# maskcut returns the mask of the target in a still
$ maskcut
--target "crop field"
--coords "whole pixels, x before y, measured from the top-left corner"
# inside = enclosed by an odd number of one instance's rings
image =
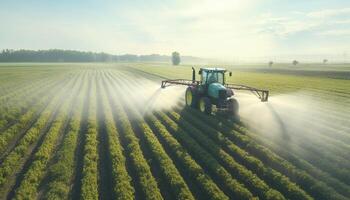
[[[311,65],[294,68],[290,66],[277,66],[273,69],[253,66],[239,68],[227,66],[234,74],[226,81],[269,89],[271,94],[269,102],[263,103],[252,94],[241,92],[235,94],[240,105],[240,119],[229,119],[218,114],[208,115],[184,106],[184,93],[186,88],[178,86],[160,89],[160,80],[167,78],[191,78],[191,67],[186,65],[176,67],[164,64],[136,63],[103,64],[63,63],[57,64],[16,63],[12,64],[0,64],[0,199],[219,199],[286,199],[301,200],[306,199],[327,200],[332,199],[345,200],[350,198],[350,66],[344,65],[315,68]]]

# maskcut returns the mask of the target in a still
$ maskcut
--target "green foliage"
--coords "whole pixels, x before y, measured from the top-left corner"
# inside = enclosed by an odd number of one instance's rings
[[[32,94],[24,93],[22,97],[22,95],[13,97],[16,101],[11,103],[11,105],[7,104],[1,104],[0,109],[0,113],[6,113],[1,117],[3,118],[2,123],[2,127],[10,126],[2,132],[0,136],[0,152],[3,153],[10,141],[24,130],[28,129],[32,124],[36,118],[37,111],[43,110],[48,103],[52,98],[52,93],[58,88],[58,84],[54,86],[48,82],[41,92]],[[18,106],[28,107],[31,103],[35,104],[33,106],[23,112],[22,110],[18,109],[9,109],[4,106],[9,106],[11,107],[15,105]],[[35,102],[27,101],[20,99],[30,99],[31,97],[34,98]],[[36,95],[44,95],[39,99],[35,99]],[[12,126],[11,123],[16,122]],[[0,128],[1,131],[1,125]]]
[[[294,196],[300,192],[300,188],[298,188],[289,183],[288,179],[284,178],[278,172],[286,175],[294,182],[301,186],[304,190],[309,192],[316,199],[330,199],[328,198],[342,199],[342,197],[337,194],[326,186],[303,171],[297,169],[285,160],[279,157],[274,153],[262,146],[258,144],[244,134],[241,134],[226,125],[227,126],[220,126],[220,121],[212,117],[202,115],[202,114],[192,109],[190,113],[196,115],[201,120],[209,125],[203,125],[205,132],[213,137],[218,138],[222,143],[227,145],[230,147],[234,147],[232,143],[234,141],[236,145],[250,153],[261,160],[259,161],[252,157],[248,160],[251,164],[247,163],[248,169],[250,165],[254,171],[261,172],[264,177],[263,178],[267,181],[271,181],[271,184],[281,187],[287,187],[283,190],[289,191]],[[243,155],[246,154],[242,152],[242,157],[238,151],[237,154],[233,154],[236,158],[243,157],[249,158]],[[265,169],[259,170],[260,168],[264,168],[264,166],[270,166],[279,172],[269,169],[270,170]],[[222,133],[217,133],[212,127],[222,130]],[[232,140],[230,141],[224,138],[222,134],[223,134]],[[219,137],[216,135],[218,134],[222,135]],[[240,128],[236,126],[236,130]],[[196,121],[193,118],[190,120]],[[244,130],[245,133],[248,130]],[[282,181],[278,184],[276,183]],[[264,161],[264,163],[260,162]]]
[[[230,196],[240,199],[250,199],[254,196],[241,184],[236,180],[216,161],[214,157],[213,157],[198,145],[193,139],[189,137],[183,129],[182,129],[167,116],[163,113],[159,113],[159,118],[173,134],[180,141],[189,149],[190,153],[194,154],[194,157],[207,166],[209,170],[217,176],[223,182],[225,189],[229,192]]]
[[[55,108],[58,104],[61,97],[60,94],[63,94],[69,85],[65,85],[62,90],[58,94],[58,95],[53,98],[49,105],[43,112],[39,118],[36,122],[26,133],[16,146],[11,152],[11,153],[6,156],[0,167],[0,186],[4,186],[9,177],[13,175],[20,166],[22,161],[26,157],[30,154],[29,148],[38,141],[39,137],[45,126],[49,121],[50,117],[53,115]],[[50,146],[48,143],[39,154],[38,152],[38,159],[43,158],[48,155],[46,151]],[[34,168],[41,167],[45,164],[39,161],[33,165]],[[36,180],[36,172],[30,172],[30,176],[34,177],[34,180]],[[33,191],[32,189],[28,189],[28,192],[32,193]],[[74,82],[70,80],[70,85],[74,84]],[[23,189],[26,190],[26,188]]]
[[[189,176],[193,178],[200,187],[203,192],[207,195],[209,199],[229,199],[218,187],[209,176],[206,175],[206,174],[199,164],[194,160],[191,157],[188,153],[183,147],[167,130],[165,126],[158,121],[153,115],[149,115],[147,118],[157,131],[158,136],[162,138],[167,144],[166,145],[170,147],[171,150],[175,155],[181,164],[188,172]]]
[[[127,116],[122,107],[120,102],[112,101],[111,103],[114,108],[121,126],[121,134],[127,145],[126,147],[126,151],[131,160],[134,167],[138,176],[138,180],[142,188],[141,187],[145,199],[163,199],[160,192],[155,179],[152,175],[150,168],[145,159],[139,144],[139,139],[135,135],[132,128]],[[113,98],[114,100],[117,98]]]
[[[30,167],[24,176],[23,180],[20,184],[16,191],[15,195],[15,199],[23,199],[27,198],[34,199],[37,197],[37,190],[41,180],[45,173],[45,169],[48,163],[52,156],[52,154],[56,147],[58,138],[62,131],[67,121],[67,115],[73,103],[71,94],[59,110],[59,112],[56,118],[52,124],[48,132],[45,137],[43,142],[35,154]],[[78,88],[76,87],[80,84],[75,84],[72,92],[76,92]]]
[[[98,158],[97,147],[98,143],[97,138],[97,130],[96,107],[96,85],[95,81],[92,81],[90,89],[90,97],[88,119],[88,126],[87,131],[84,139],[85,143],[84,148],[84,156],[83,163],[84,163],[82,175],[81,186],[81,194],[80,199],[98,199],[98,170],[97,165],[99,157]],[[90,80],[94,80],[94,77],[90,77]]]
[[[84,85],[76,100],[80,102],[73,110],[72,116],[68,125],[67,132],[63,141],[62,146],[58,151],[57,156],[57,161],[50,166],[48,173],[48,177],[50,177],[45,196],[46,199],[67,199],[70,189],[70,184],[74,171],[75,165],[74,160],[75,154],[75,150],[77,146],[77,142],[78,134],[80,130],[80,126],[82,114],[82,110],[87,101],[84,101],[84,95],[86,94],[87,86],[87,82],[85,78],[83,81]]]
[[[271,188],[261,179],[248,170],[242,165],[238,164],[233,158],[238,156],[231,157],[228,153],[218,146],[205,135],[203,133],[211,132],[207,136],[212,136],[211,138],[219,143],[223,142],[223,145],[225,139],[221,133],[216,131],[199,120],[195,118],[189,114],[182,112],[180,117],[179,113],[171,112],[170,117],[177,123],[181,126],[197,140],[200,144],[211,152],[214,157],[221,160],[225,167],[231,170],[234,175],[251,191],[257,194],[260,198],[264,199],[268,199],[272,197],[275,199],[284,199],[283,195],[277,191]],[[228,148],[232,147],[233,143],[227,142]],[[192,125],[197,125],[198,129]],[[301,196],[300,199],[305,197],[306,196]]]
[[[102,89],[100,85],[99,90],[101,90],[102,105],[104,109],[104,124],[106,127],[108,137],[110,156],[112,159],[113,180],[114,186],[113,188],[115,197],[118,199],[135,199],[134,193],[134,189],[131,185],[131,178],[128,174],[126,168],[126,160],[123,154],[123,150],[120,143],[119,138],[119,133],[115,125],[111,108],[106,95],[105,89]]]
[[[137,118],[137,125],[138,129],[142,131],[144,138],[148,144],[152,152],[155,159],[158,163],[161,169],[164,176],[167,180],[170,186],[173,193],[177,199],[189,200],[194,198],[188,187],[181,176],[179,172],[176,168],[171,159],[166,153],[156,137],[150,128],[143,119],[140,113],[136,111],[127,99],[123,98],[125,106],[130,107],[129,114]],[[122,83],[118,81],[118,85],[127,86]]]

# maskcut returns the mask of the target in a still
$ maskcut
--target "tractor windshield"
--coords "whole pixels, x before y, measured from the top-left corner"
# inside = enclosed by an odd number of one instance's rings
[[[224,84],[224,76],[223,72],[219,72],[215,71],[213,72],[203,71],[202,74],[202,84],[206,84],[217,83]]]

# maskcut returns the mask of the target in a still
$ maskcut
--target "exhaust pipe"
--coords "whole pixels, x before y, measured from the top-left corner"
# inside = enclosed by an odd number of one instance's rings
[[[192,69],[192,83],[195,83],[195,70],[193,66]]]

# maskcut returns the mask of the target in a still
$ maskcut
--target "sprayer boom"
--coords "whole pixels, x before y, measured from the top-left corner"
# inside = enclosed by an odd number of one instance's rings
[[[248,86],[236,84],[225,84],[225,87],[228,88],[235,90],[244,90],[252,92],[255,95],[263,102],[267,102],[268,100],[269,92],[268,90],[264,90],[255,88]]]
[[[248,86],[236,84],[225,84],[224,86],[227,88],[234,90],[243,90],[252,92],[253,94],[259,98],[262,102],[266,102],[268,101],[269,91]],[[164,88],[169,86],[178,85],[183,85],[196,87],[196,86],[200,85],[200,82],[186,79],[176,79],[172,80],[166,80],[162,81],[161,86],[161,88]]]
[[[199,81],[195,81],[184,79],[176,79],[172,80],[166,80],[162,81],[161,86],[161,88],[163,88],[174,85],[182,85],[191,86],[195,86],[199,85]]]

